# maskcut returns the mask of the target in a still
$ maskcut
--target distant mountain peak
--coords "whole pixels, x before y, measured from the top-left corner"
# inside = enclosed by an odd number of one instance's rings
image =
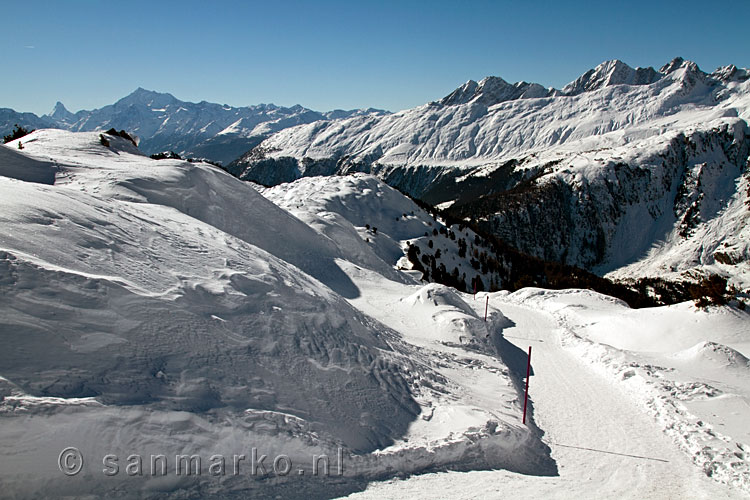
[[[373,110],[339,110],[323,113],[308,109],[298,104],[288,108],[269,103],[238,107],[210,102],[204,100],[198,103],[179,100],[171,94],[147,89],[140,86],[129,94],[113,103],[100,108],[70,113],[60,101],[56,103],[50,114],[40,117],[31,113],[19,113],[9,109],[0,108],[0,132],[7,134],[11,132],[15,123],[32,129],[55,128],[78,132],[105,130],[113,128],[137,135],[140,139],[139,148],[147,154],[169,151],[174,151],[182,156],[204,158],[227,164],[254,147],[264,138],[278,131],[298,125],[324,120],[330,120],[369,115],[382,115],[388,112]]]
[[[711,76],[703,72],[696,63],[684,59],[680,57],[676,57],[669,63],[661,67],[659,71],[663,75],[668,76],[674,74],[673,78],[681,80],[686,85],[691,87],[695,85],[699,82],[707,83],[710,80]]]
[[[494,76],[488,76],[477,82],[471,79],[441,100],[439,104],[450,106],[474,102],[485,106],[489,106],[514,99],[540,97],[548,95],[549,91],[537,83],[518,82],[514,84],[510,84],[502,78]]]
[[[717,68],[711,75],[711,77],[717,80],[725,82],[732,80],[745,81],[750,77],[750,70],[737,67],[733,64],[728,65]]]
[[[699,79],[706,76],[694,62],[677,57],[657,70],[651,67],[632,67],[619,59],[608,60],[589,70],[561,90],[546,88],[539,84],[522,81],[511,84],[498,76],[488,76],[479,81],[469,80],[439,101],[437,103],[448,106],[466,104],[472,102],[488,106],[515,99],[548,97],[554,95],[575,95],[585,92],[589,92],[616,85],[649,85],[678,70],[684,69],[688,76],[697,76]],[[747,78],[746,73],[731,66],[717,69],[717,78]]]
[[[158,92],[144,88],[139,86],[139,87],[130,94],[131,96],[146,95],[155,95],[162,94]]]
[[[171,94],[158,92],[139,87],[130,94],[116,102],[116,105],[143,105],[151,107],[163,107],[170,104],[174,104],[180,101]]]
[[[665,74],[669,74],[682,67],[686,61],[681,57],[676,57],[660,68],[659,72]]]
[[[57,101],[53,109],[48,116],[54,120],[69,121],[74,119],[74,114],[67,110],[63,103],[59,101]]]
[[[600,64],[595,68],[588,71],[562,89],[562,93],[568,95],[575,95],[584,92],[594,91],[609,86],[626,84],[629,85],[647,85],[658,81],[663,75],[651,68],[633,68],[619,59],[613,59]]]

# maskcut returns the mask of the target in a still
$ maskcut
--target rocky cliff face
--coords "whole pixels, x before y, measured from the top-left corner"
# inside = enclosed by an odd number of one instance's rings
[[[651,275],[688,270],[696,266],[717,264],[714,254],[721,247],[731,247],[735,256],[731,260],[747,260],[748,248],[743,241],[747,233],[736,219],[747,220],[747,191],[737,188],[747,182],[749,141],[745,121],[734,121],[711,129],[673,135],[655,143],[649,151],[629,151],[625,148],[572,154],[562,158],[552,167],[537,163],[527,168],[540,175],[530,182],[516,184],[512,189],[453,206],[447,210],[455,216],[477,218],[484,227],[524,252],[546,259],[583,267],[605,273],[654,257],[654,245],[669,258],[646,273]],[[706,235],[709,226],[715,230]]]

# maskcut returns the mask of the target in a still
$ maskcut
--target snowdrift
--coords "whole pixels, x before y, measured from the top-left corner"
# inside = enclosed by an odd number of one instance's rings
[[[353,295],[357,290],[334,262],[335,251],[314,231],[258,194],[253,188],[208,165],[149,160],[114,139],[109,149],[100,144],[98,134],[39,131],[24,138],[24,151],[1,147],[0,176],[0,281],[2,285],[0,374],[6,381],[2,406],[5,449],[24,451],[28,419],[40,412],[56,423],[71,412],[91,425],[92,439],[84,439],[92,456],[105,456],[107,446],[139,452],[136,429],[151,419],[163,420],[162,434],[221,436],[232,434],[237,421],[246,421],[245,412],[269,411],[296,417],[306,441],[345,448],[348,452],[366,452],[390,444],[420,412],[412,397],[403,363],[388,341],[393,333],[355,310],[334,291]],[[10,457],[5,459],[3,480],[14,492],[41,471],[13,476]],[[83,438],[81,427],[60,425],[57,436],[74,445]],[[49,446],[43,443],[23,456],[46,463],[55,457]],[[277,429],[253,429],[266,442],[287,429],[282,420]],[[193,430],[180,426],[182,411]],[[117,443],[120,430],[129,437],[127,443]],[[79,481],[76,494],[86,491],[84,482]],[[167,444],[163,454],[180,449]],[[280,451],[284,438],[272,447]]]
[[[310,218],[310,225],[265,198],[255,188],[208,164],[146,158],[130,142],[113,136],[105,147],[97,134],[39,130],[23,138],[23,151],[13,143],[0,149],[0,334],[4,347],[0,352],[0,441],[7,452],[0,459],[0,479],[10,496],[95,495],[199,497],[210,493],[275,495],[300,490],[314,499],[361,488],[365,480],[438,468],[506,467],[521,470],[551,470],[546,449],[518,420],[517,389],[499,360],[490,358],[486,328],[452,289],[437,288],[428,295],[444,297],[449,317],[448,328],[481,340],[482,361],[470,363],[455,354],[416,354],[415,345],[386,323],[381,312],[370,314],[355,306],[364,298],[355,265],[347,260],[349,248]],[[421,231],[425,223],[416,217],[397,225],[394,218],[412,202],[371,178],[371,193],[350,189],[335,212],[337,228],[354,232],[365,246],[355,227],[392,205],[393,228],[380,224],[392,234],[377,252],[363,246],[350,260],[367,262],[375,270],[371,282],[399,285],[401,297],[413,294],[412,281],[377,256],[384,249],[398,248],[400,231]],[[286,456],[294,466],[290,482],[274,469],[267,474],[231,473],[216,477],[206,473],[211,455],[251,457],[252,449],[269,457]],[[172,461],[167,474],[128,474],[128,458],[158,456],[199,455],[204,475],[175,475]],[[492,409],[498,400],[485,394],[482,404],[460,402],[456,374],[474,373],[477,366],[489,366],[493,388],[501,377],[502,412]],[[85,456],[81,473],[68,478],[57,465],[61,450],[74,446]],[[328,456],[335,480],[317,477],[314,456]],[[119,457],[119,475],[103,474],[109,454]],[[445,337],[460,346],[462,339]]]

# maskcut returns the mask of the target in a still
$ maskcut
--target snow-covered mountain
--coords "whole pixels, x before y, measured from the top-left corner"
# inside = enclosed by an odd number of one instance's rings
[[[0,135],[5,136],[10,134],[16,125],[24,127],[29,130],[43,128],[54,128],[55,124],[43,117],[39,118],[35,113],[19,112],[9,108],[0,108]]]
[[[0,129],[9,131],[15,123],[32,128],[57,128],[73,131],[89,131],[115,129],[124,129],[140,138],[140,149],[149,154],[172,150],[183,156],[205,158],[226,164],[235,159],[271,134],[288,127],[323,120],[341,119],[361,115],[385,113],[376,109],[318,112],[300,106],[284,107],[268,104],[243,107],[236,107],[203,101],[199,103],[181,101],[168,93],[161,93],[140,88],[113,104],[98,109],[69,112],[59,100],[50,113],[41,117],[28,113],[17,113],[11,110],[0,110]]]
[[[690,303],[635,311],[619,300],[587,290],[464,293],[436,283],[426,283],[404,263],[411,247],[444,254],[441,261],[471,272],[471,245],[462,252],[459,240],[472,241],[469,229],[446,225],[373,175],[307,178],[268,189],[244,182],[207,163],[150,159],[125,138],[92,132],[40,130],[0,147],[0,446],[0,479],[4,496],[19,498],[76,497],[160,498],[251,497],[330,498],[355,492],[377,497],[380,488],[414,488],[408,496],[436,497],[460,486],[464,497],[535,498],[541,490],[553,497],[598,497],[603,490],[618,496],[654,497],[655,488],[667,497],[740,498],[750,490],[750,448],[747,434],[749,315],[734,305],[699,310]],[[534,346],[528,418],[523,422],[527,348]]]
[[[375,270],[393,280],[401,281],[401,274],[393,269],[394,263],[399,270],[411,271],[416,279],[448,284],[464,292],[494,290],[507,283],[505,269],[490,268],[487,263],[488,252],[492,254],[486,241],[469,228],[458,224],[451,225],[420,208],[417,204],[372,175],[356,174],[350,176],[310,177],[271,188],[257,187],[262,194],[335,242],[344,251],[351,262]]]
[[[230,170],[241,178],[272,185],[304,176],[338,174],[359,171],[374,173],[393,186],[458,216],[472,218],[519,250],[544,258],[575,265],[602,273],[620,270],[622,276],[682,275],[693,270],[716,270],[737,278],[736,283],[746,289],[750,284],[748,265],[747,200],[750,103],[750,71],[728,66],[707,75],[693,63],[678,58],[660,68],[631,68],[620,61],[605,62],[558,91],[523,82],[509,84],[497,77],[468,82],[442,100],[386,116],[362,116],[298,126],[274,134],[230,166]]]

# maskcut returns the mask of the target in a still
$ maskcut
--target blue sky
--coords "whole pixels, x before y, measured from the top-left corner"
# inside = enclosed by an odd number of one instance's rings
[[[4,50],[0,83],[0,106],[39,113],[48,112],[59,99],[72,111],[101,107],[125,96],[138,87],[170,93],[183,100],[245,105],[270,102],[282,105],[300,104],[318,110],[371,107],[395,110],[411,107],[442,97],[467,80],[495,74],[511,82],[527,80],[558,88],[605,60],[618,58],[633,66],[660,66],[677,55],[694,61],[707,72],[727,63],[750,68],[747,22],[750,17],[750,0],[715,3],[691,1],[568,2],[444,1],[322,1],[312,2],[136,1],[57,0],[48,2],[0,0],[0,45]]]

